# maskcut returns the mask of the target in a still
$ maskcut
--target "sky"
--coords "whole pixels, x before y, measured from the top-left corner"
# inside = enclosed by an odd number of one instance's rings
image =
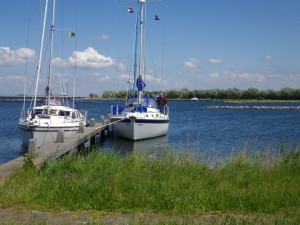
[[[285,87],[300,88],[300,0],[166,0],[154,3],[147,2],[146,11],[145,60],[145,75],[146,89],[150,91],[164,91],[172,89],[217,89],[237,88],[241,89],[256,88],[263,90],[271,89],[278,90]],[[57,0],[56,4],[54,42],[52,62],[52,75],[51,84],[53,93],[66,93],[72,95],[75,86],[75,96],[88,96],[91,92],[100,95],[106,90],[118,91],[128,89],[127,82],[133,75],[133,44],[137,3],[114,0]],[[45,0],[0,0],[0,95],[33,94],[34,83],[40,46],[42,17],[44,10]],[[49,68],[49,47],[52,6],[52,0],[49,0],[50,5],[48,10],[42,70],[38,93],[43,95]],[[70,31],[75,33],[76,37],[67,37]],[[134,14],[127,13],[129,7],[134,9]],[[153,20],[156,14],[160,20]]]

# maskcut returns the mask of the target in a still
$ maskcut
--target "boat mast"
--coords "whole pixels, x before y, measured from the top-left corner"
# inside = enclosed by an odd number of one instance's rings
[[[139,4],[138,12],[136,17],[136,21],[135,36],[135,43],[134,66],[134,70],[133,87],[133,96],[132,96],[134,99],[136,92],[136,86],[137,82],[136,84],[137,78],[137,63],[138,45],[139,31],[138,27],[139,29],[139,16],[140,6]]]
[[[146,0],[140,0],[140,8],[141,6],[140,13],[140,35],[139,46],[139,75],[143,75],[143,49],[144,45],[143,40],[144,31],[145,21],[145,4]]]
[[[37,67],[37,71],[36,84],[34,98],[34,104],[33,109],[35,109],[36,105],[36,100],[37,96],[38,86],[40,74],[41,67],[42,55],[43,48],[44,42],[45,27],[47,14],[48,4],[48,0],[46,0],[44,14],[42,30],[41,38],[40,49],[39,58]]]
[[[144,47],[143,38],[145,22],[145,8],[146,0],[140,0],[140,4],[139,17],[140,22],[139,27],[140,25],[139,34],[139,76],[142,76],[143,78],[144,73],[143,75],[144,70],[143,72],[144,67],[143,62],[144,57],[143,56],[143,45]],[[140,96],[139,94],[138,103],[140,103]]]
[[[49,70],[48,78],[47,91],[48,105],[47,114],[49,114],[50,107],[50,103],[51,95],[50,97],[51,91],[51,84],[52,66],[53,49],[54,35],[54,29],[55,11],[55,6],[56,0],[53,0],[52,13],[52,22],[50,30],[51,31],[51,35],[50,52]]]

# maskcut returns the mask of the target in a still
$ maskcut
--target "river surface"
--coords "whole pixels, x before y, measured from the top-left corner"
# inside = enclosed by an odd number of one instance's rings
[[[220,106],[231,105],[228,103],[213,101],[169,101],[170,113],[170,124],[168,134],[165,136],[147,140],[133,142],[112,136],[107,136],[100,143],[100,147],[106,151],[112,151],[121,154],[141,151],[147,154],[159,154],[168,148],[177,151],[185,151],[202,155],[205,157],[223,157],[246,149],[248,152],[265,151],[277,152],[282,141],[287,147],[287,149],[291,149],[296,145],[300,146],[300,110],[258,110],[250,109],[246,110],[236,109],[205,109],[206,106]],[[17,125],[23,103],[21,102],[0,102],[1,115],[0,120],[0,165],[25,154],[27,150],[22,145],[19,136],[19,130]],[[98,123],[101,115],[107,116],[110,111],[110,106],[118,104],[122,106],[122,101],[118,100],[98,100],[93,103],[79,103],[79,108],[88,111],[88,118],[95,118]],[[244,103],[236,104],[233,106],[299,106],[300,102],[292,103],[279,103]]]

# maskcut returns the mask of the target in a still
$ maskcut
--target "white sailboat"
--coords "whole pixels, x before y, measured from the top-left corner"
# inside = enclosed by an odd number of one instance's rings
[[[75,107],[74,96],[72,101],[63,97],[57,98],[51,96],[51,72],[52,50],[54,35],[55,0],[53,0],[52,20],[51,29],[50,57],[48,77],[48,81],[46,89],[46,98],[37,105],[37,96],[41,71],[41,63],[43,55],[44,39],[48,5],[48,0],[46,0],[45,5],[43,22],[41,38],[39,58],[37,68],[35,91],[33,102],[33,106],[26,110],[23,108],[18,124],[21,131],[21,137],[23,144],[27,145],[30,138],[31,139],[35,139],[37,147],[41,147],[56,141],[57,133],[60,129],[66,132],[75,132],[79,130],[80,123],[86,124],[87,111],[80,111]]]
[[[143,55],[144,43],[143,37],[144,39],[145,14],[146,0],[137,0],[138,8],[136,24],[136,37],[135,44],[134,71],[133,90],[130,96],[125,101],[124,106],[112,106],[111,113],[111,121],[117,123],[113,123],[112,128],[113,132],[122,137],[132,140],[138,140],[152,138],[164,135],[167,133],[169,125],[169,110],[167,105],[164,110],[160,110],[157,100],[153,97],[143,96],[143,91],[145,86],[142,79],[144,76],[144,59]]]

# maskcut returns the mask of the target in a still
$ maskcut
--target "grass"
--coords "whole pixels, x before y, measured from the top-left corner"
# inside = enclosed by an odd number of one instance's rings
[[[28,158],[23,169],[7,180],[4,185],[0,187],[0,207],[5,208],[17,206],[42,210],[69,210],[73,211],[94,210],[123,213],[135,213],[144,212],[161,213],[165,215],[190,215],[197,216],[205,214],[234,213],[248,215],[273,214],[286,216],[300,219],[300,152],[296,148],[287,154],[283,144],[282,148],[282,156],[271,160],[269,155],[255,154],[248,156],[242,153],[221,161],[213,168],[206,164],[185,154],[178,154],[168,151],[162,157],[154,159],[145,156],[129,155],[124,157],[102,152],[93,152],[85,157],[81,156],[68,156],[58,160],[52,164],[45,163],[38,169],[33,166]]]

